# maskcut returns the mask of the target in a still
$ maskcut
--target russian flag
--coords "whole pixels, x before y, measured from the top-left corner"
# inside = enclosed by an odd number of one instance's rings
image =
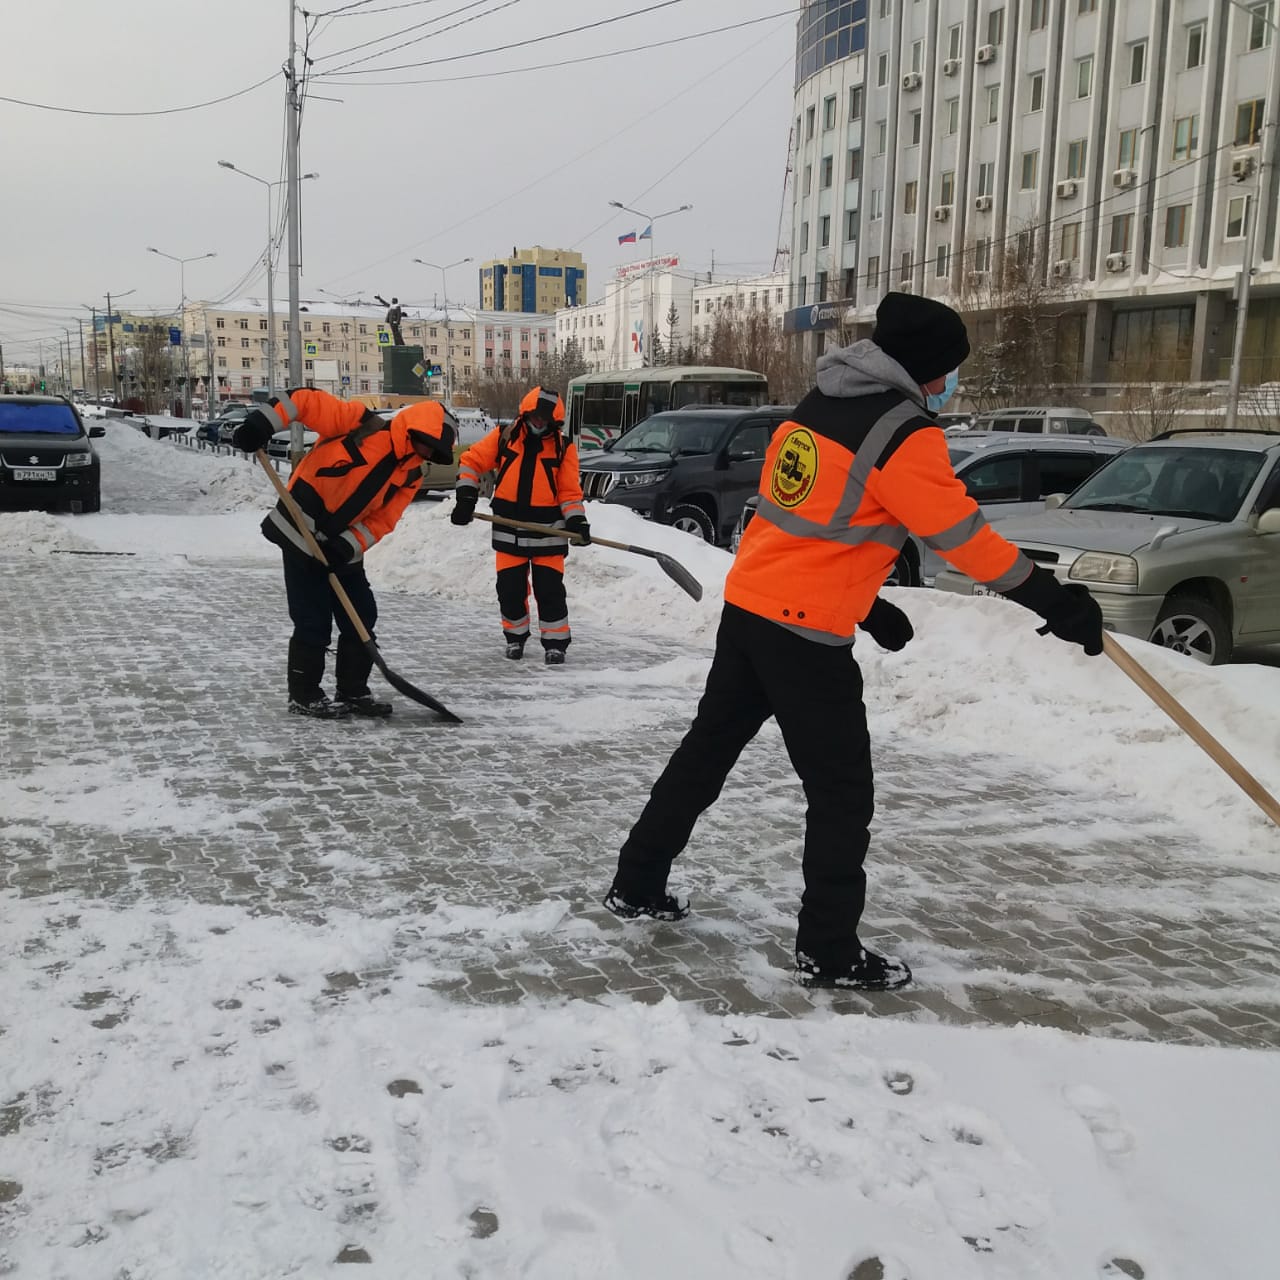
[[[618,236],[618,241],[619,245],[631,243],[632,244],[636,243],[637,239],[636,233],[634,230]]]
[[[641,233],[640,232],[639,239],[648,239],[652,240],[652,229],[651,224]]]

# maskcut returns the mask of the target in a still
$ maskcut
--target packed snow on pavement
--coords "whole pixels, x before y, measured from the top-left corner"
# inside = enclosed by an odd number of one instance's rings
[[[686,1277],[744,1276],[884,1280],[1260,1279],[1273,1273],[1280,1242],[1273,1204],[1280,1177],[1280,1055],[1088,1038],[1040,1028],[961,1028],[839,1014],[820,996],[800,1019],[716,1016],[695,1005],[624,998],[461,1007],[431,989],[433,960],[395,951],[395,935],[485,931],[492,946],[529,934],[588,928],[562,904],[368,917],[335,908],[322,919],[292,919],[171,899],[115,904],[0,892],[0,1274],[100,1280],[329,1275],[335,1261],[366,1263],[369,1276]],[[1010,777],[1061,777],[1193,833],[1202,863],[1246,887],[1280,855],[1280,832],[1111,664],[1034,634],[1035,618],[1004,601],[896,591],[918,634],[898,655],[860,641],[873,739],[896,739],[926,757],[937,743],[1003,761]],[[0,515],[0,558],[94,551],[130,554],[140,577],[165,557],[275,565],[279,555],[256,531],[271,493],[252,463],[155,441],[112,419],[102,442],[104,510],[93,516]],[[692,602],[650,561],[598,546],[571,554],[568,577],[572,615],[617,635],[660,635],[681,655],[643,673],[645,686],[693,711],[709,658],[729,556],[617,509],[591,504],[594,531],[670,553],[703,582],[704,599]],[[1273,792],[1280,790],[1280,669],[1247,665],[1213,669],[1128,639],[1122,642]],[[487,526],[452,527],[446,502],[419,502],[367,561],[376,588],[494,605]],[[104,762],[98,784],[122,797],[107,824],[193,831],[219,815],[178,809],[139,788],[127,761]],[[0,823],[30,822],[65,800],[57,774],[46,783],[0,784]],[[1047,829],[1069,849],[1074,822],[1046,795]],[[920,795],[920,823],[949,801]],[[635,812],[663,760],[635,784]],[[606,715],[586,733],[614,731]]]

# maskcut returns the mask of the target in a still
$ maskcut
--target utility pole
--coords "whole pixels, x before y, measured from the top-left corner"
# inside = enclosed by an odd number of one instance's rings
[[[118,393],[117,373],[114,354],[113,321],[111,302],[111,295],[108,291],[106,295],[107,311],[105,319],[108,335],[109,357],[109,367],[113,400],[118,407],[121,401],[121,397]]]
[[[288,337],[289,385],[295,388],[304,385],[303,372],[300,310],[300,211],[299,150],[300,110],[296,66],[296,9],[294,0],[287,0],[289,8],[289,61],[286,75],[287,95],[286,129],[288,212],[289,296],[289,333]],[[303,429],[300,421],[293,421],[290,439],[290,458],[293,466],[297,465],[303,455]]]
[[[80,356],[80,370],[81,380],[84,384],[83,389],[87,396],[88,384],[88,380],[86,375],[85,356],[85,351],[83,339],[83,325],[82,318],[77,317],[77,321],[79,334]]]

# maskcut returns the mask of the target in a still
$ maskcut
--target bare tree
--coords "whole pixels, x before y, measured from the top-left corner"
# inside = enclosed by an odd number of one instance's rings
[[[1118,419],[1123,437],[1139,442],[1148,440],[1179,425],[1191,401],[1191,393],[1185,384],[1153,382],[1126,385],[1120,396]]]
[[[780,321],[760,310],[749,310],[737,314],[722,311],[716,315],[708,341],[695,345],[691,353],[697,363],[758,371],[767,377],[771,399],[776,403],[794,403],[812,387],[813,370],[803,360],[800,340],[784,333]]]
[[[500,364],[471,381],[465,389],[468,396],[494,416],[513,419],[518,412],[520,400],[534,384],[551,388],[566,396],[569,382],[587,372],[588,366],[577,339],[571,339],[563,350],[541,355],[534,375],[517,373],[510,364]]]

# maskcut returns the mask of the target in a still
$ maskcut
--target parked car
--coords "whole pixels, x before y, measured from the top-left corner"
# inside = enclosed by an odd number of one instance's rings
[[[231,445],[235,431],[255,406],[247,403],[234,402],[223,406],[213,422],[217,430],[217,443]]]
[[[988,432],[948,432],[946,441],[953,468],[988,520],[994,522],[1044,509],[1047,498],[1069,493],[1129,444],[1107,438],[1027,436]],[[910,534],[890,577],[889,585],[930,586],[946,561],[914,535]],[[750,500],[731,544],[735,552],[747,523],[754,514],[757,498]]]
[[[776,405],[756,408],[694,407],[655,414],[581,459],[581,474],[585,498],[627,506],[649,519],[675,527],[711,543],[727,546],[745,502],[758,488],[766,448],[774,430],[787,418],[791,410]]]
[[[0,395],[0,506],[11,509],[68,510],[74,512],[97,512],[100,508],[100,460],[90,441],[105,435],[105,426],[93,425],[87,431],[75,407],[65,397]]]
[[[996,431],[1038,434],[1106,436],[1104,429],[1083,410],[1069,407],[1040,406],[1036,407],[1009,407],[973,415],[971,429],[978,431]]]
[[[1127,451],[1096,472],[1058,508],[1006,521],[1000,531],[1036,562],[1063,581],[1083,584],[1099,603],[1107,629],[1169,647],[1210,664],[1225,663],[1236,645],[1280,643],[1280,433],[1171,431]],[[950,568],[936,576],[938,589],[981,595],[986,589]]]

